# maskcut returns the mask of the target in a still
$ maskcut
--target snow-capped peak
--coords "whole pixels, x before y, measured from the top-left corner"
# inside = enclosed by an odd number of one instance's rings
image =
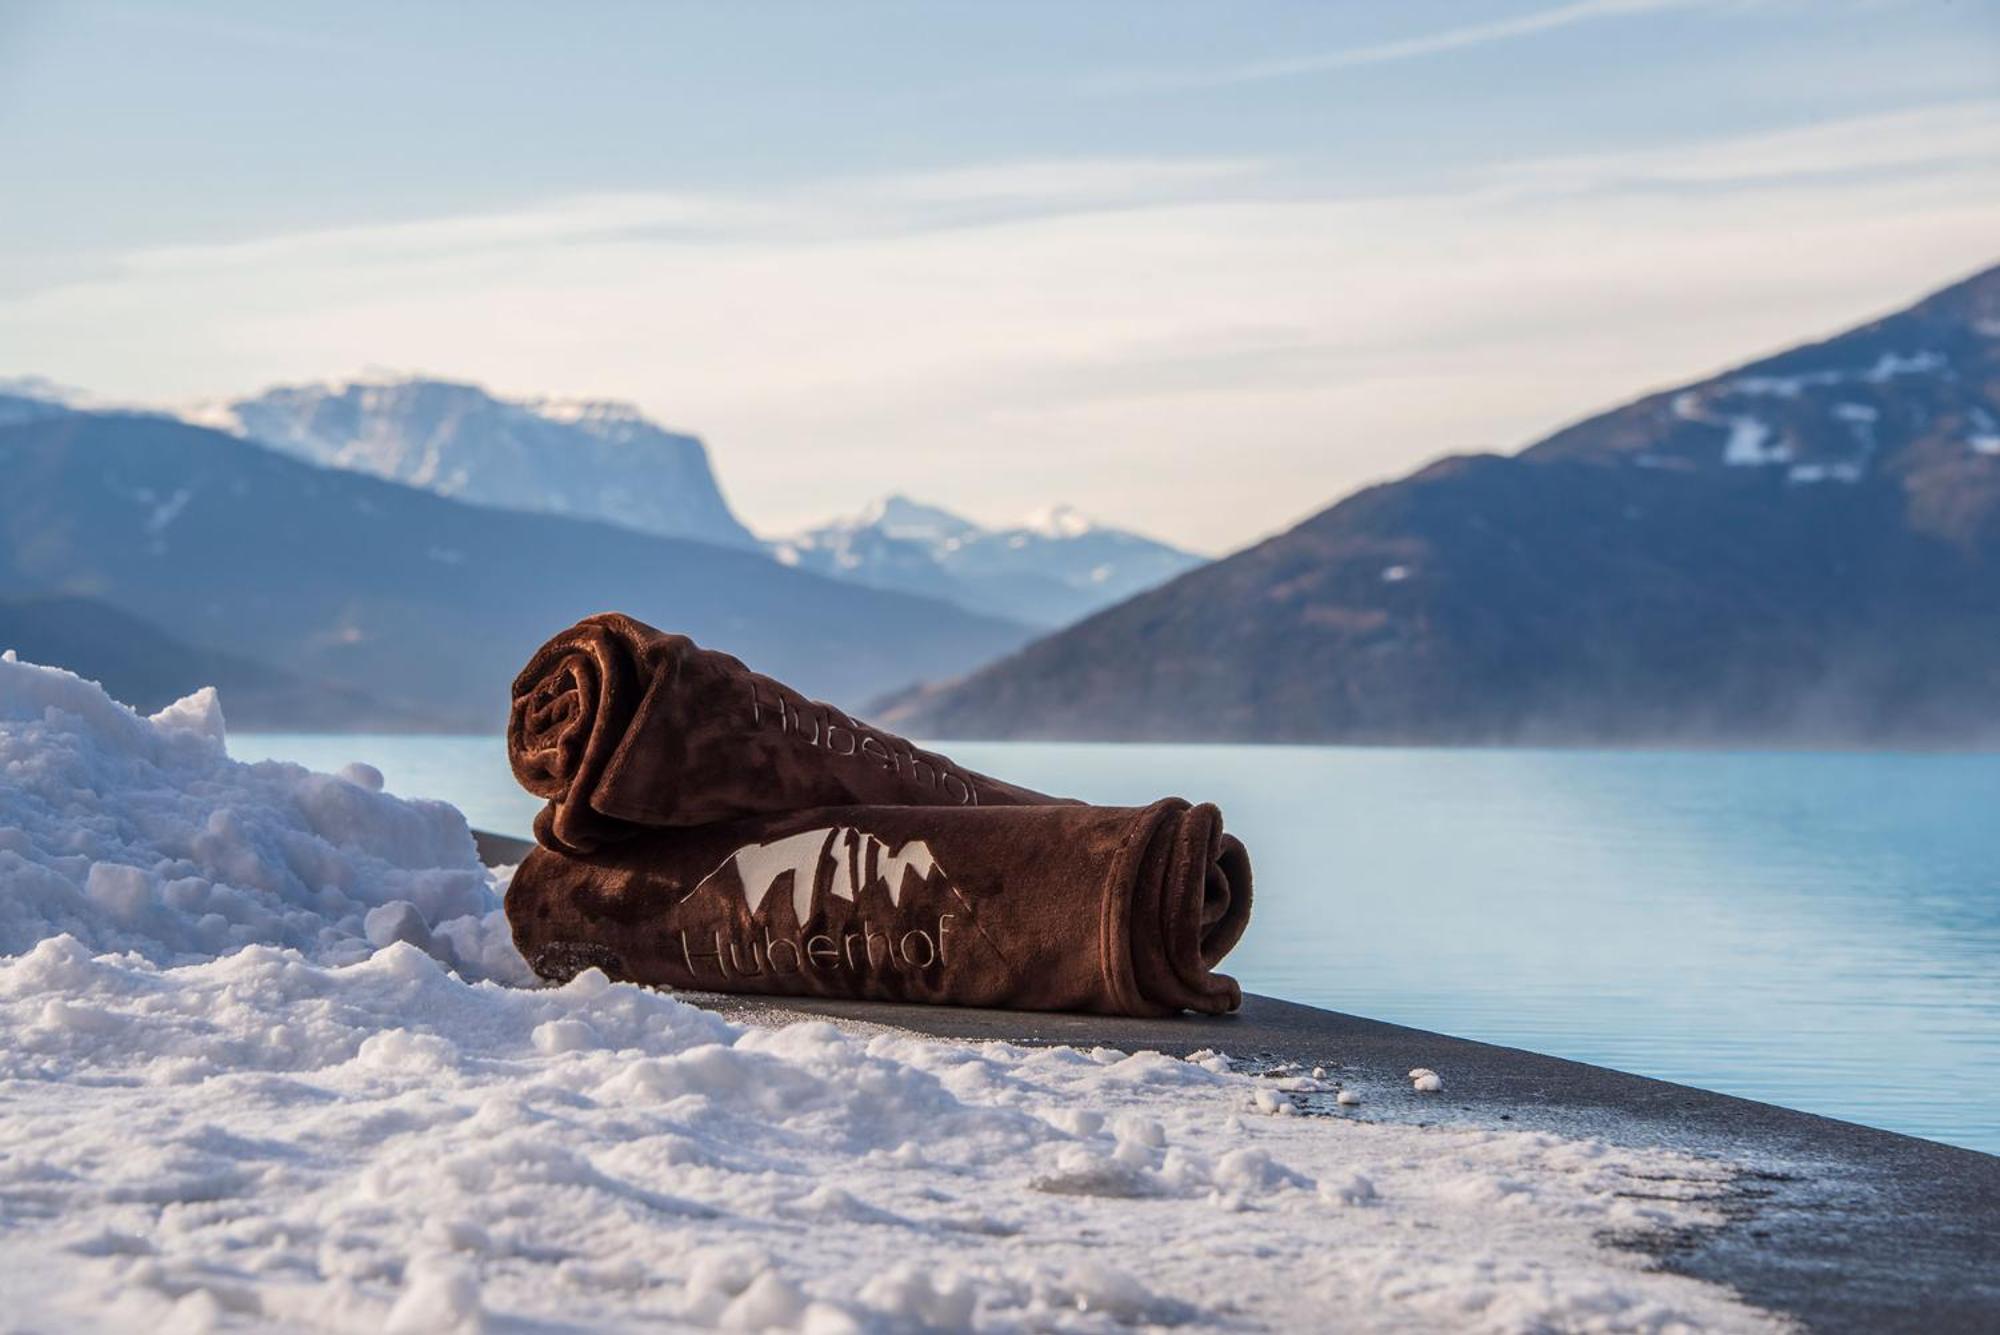
[[[1095,522],[1069,505],[1057,504],[1033,512],[1024,519],[1020,527],[1030,532],[1053,539],[1067,539],[1080,537],[1097,529]]]
[[[875,528],[892,538],[924,542],[947,541],[984,532],[981,526],[944,508],[915,501],[901,494],[892,494],[869,504],[851,521],[855,529]]]
[[[246,434],[230,400],[218,398],[206,398],[178,404],[170,409],[171,414],[188,424],[239,436]]]
[[[946,509],[892,493],[853,515],[766,544],[779,562],[834,577],[954,601],[974,610],[1040,625],[1061,625],[1175,576],[1200,563],[1202,558],[1137,535],[1098,525],[1066,504],[1038,511],[1023,526],[992,530]]]

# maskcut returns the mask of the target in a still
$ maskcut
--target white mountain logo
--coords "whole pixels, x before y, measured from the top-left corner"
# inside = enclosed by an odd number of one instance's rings
[[[747,845],[735,851],[695,886],[688,899],[712,884],[726,885],[725,873],[733,869],[747,908],[754,915],[785,874],[790,873],[795,919],[802,924],[808,919],[823,863],[831,856],[832,870],[826,893],[853,903],[862,887],[885,886],[891,905],[900,906],[907,872],[926,882],[940,868],[926,842],[914,839],[894,849],[877,837],[849,827],[832,827],[806,831],[766,843]]]

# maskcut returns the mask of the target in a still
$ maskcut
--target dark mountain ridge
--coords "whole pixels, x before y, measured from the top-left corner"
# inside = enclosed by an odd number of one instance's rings
[[[760,553],[653,535],[612,524],[468,505],[373,477],[306,464],[236,437],[156,415],[73,413],[0,428],[0,598],[84,596],[150,622],[178,640],[367,696],[388,711],[441,728],[491,730],[503,724],[510,676],[545,637],[583,615],[613,607],[687,632],[834,701],[856,702],[911,676],[959,673],[1023,642],[1026,629],[938,602],[844,584],[779,566]]]
[[[1569,426],[1516,456],[1458,456],[1354,495],[1287,532],[1048,637],[959,683],[904,699],[889,720],[925,736],[1488,743],[1974,744],[2000,735],[2000,268],[1953,286],[1903,312]]]
[[[225,701],[225,719],[233,729],[312,731],[349,728],[399,730],[421,725],[423,720],[384,706],[359,691],[298,678],[247,658],[188,645],[138,617],[89,598],[57,596],[0,601],[0,651],[14,651],[27,662],[60,665],[102,685],[114,698],[145,714],[155,712],[202,685],[215,686]]]

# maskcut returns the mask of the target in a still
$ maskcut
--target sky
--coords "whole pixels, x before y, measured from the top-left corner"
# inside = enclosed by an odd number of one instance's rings
[[[897,490],[997,524],[1056,502],[1214,554],[1281,530],[1354,490],[1452,452],[1516,449],[1578,416],[1887,311],[2000,258],[2000,0],[1580,0],[1574,3],[388,4],[0,3],[0,376],[37,373],[115,401],[176,404],[382,370],[474,380],[503,395],[616,397],[706,439],[731,504],[760,533],[791,532]]]

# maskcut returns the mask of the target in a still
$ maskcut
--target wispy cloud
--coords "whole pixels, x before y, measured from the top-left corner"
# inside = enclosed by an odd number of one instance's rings
[[[1003,162],[925,172],[832,178],[746,193],[638,191],[573,195],[499,211],[294,232],[246,240],[145,248],[117,258],[124,273],[193,275],[278,267],[416,263],[595,244],[744,247],[875,240],[969,227],[987,229],[1091,214],[1259,203],[1273,206],[1391,203],[1432,196],[1470,206],[1531,203],[1573,194],[1784,185],[1826,176],[1849,184],[1864,177],[2000,165],[2000,98],[1933,105],[1768,132],[1708,137],[1623,152],[1518,158],[1460,170],[1385,197],[1316,191],[1277,160],[1239,158],[1117,158]]]
[[[1912,108],[1763,133],[1732,135],[1619,153],[1552,157],[1503,164],[1490,172],[1495,179],[1509,179],[1522,189],[1539,193],[1563,188],[1710,187],[1833,176],[1851,179],[1871,173],[1893,173],[1960,165],[2000,170],[2000,100],[1987,99]]]
[[[185,271],[287,262],[326,262],[362,258],[418,259],[445,254],[620,241],[731,244],[817,241],[918,232],[1238,196],[1267,180],[1273,165],[1257,159],[1104,158],[1000,163],[928,172],[833,178],[748,194],[636,191],[576,195],[490,213],[307,230],[257,239],[154,247],[129,254],[122,263],[141,271]]]
[[[1593,21],[1692,6],[1714,0],[1579,0],[1573,3],[1479,23],[1469,24],[1404,38],[1332,50],[1206,69],[1109,72],[1084,80],[1084,91],[1107,94],[1221,87],[1299,77],[1350,68],[1390,63],[1530,36]]]

